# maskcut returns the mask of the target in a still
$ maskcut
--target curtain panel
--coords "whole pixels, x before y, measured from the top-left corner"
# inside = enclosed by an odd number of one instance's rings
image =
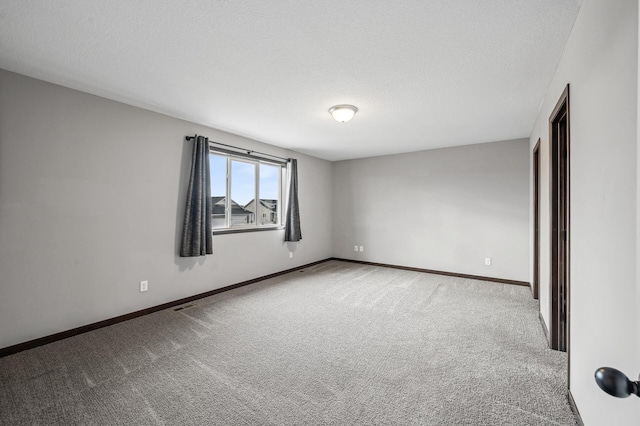
[[[180,253],[180,257],[195,257],[213,253],[212,228],[211,222],[212,218],[212,207],[209,156],[209,143],[208,138],[195,135],[194,144],[186,204]]]
[[[285,236],[284,240],[287,242],[296,242],[302,239],[299,210],[298,197],[297,159],[289,159],[287,166],[289,179],[289,185],[288,198],[285,227]]]

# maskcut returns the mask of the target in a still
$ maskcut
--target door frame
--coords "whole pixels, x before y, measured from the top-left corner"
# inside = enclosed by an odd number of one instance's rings
[[[534,230],[533,263],[533,269],[532,292],[534,299],[539,300],[540,270],[540,150],[540,140],[539,138],[533,150],[533,213],[534,219],[533,224]]]
[[[559,99],[549,119],[550,140],[550,198],[551,260],[550,294],[551,304],[550,347],[556,350],[568,352],[569,344],[569,331],[570,311],[569,307],[570,279],[570,186],[569,178],[570,174],[570,131],[569,86],[568,84]]]

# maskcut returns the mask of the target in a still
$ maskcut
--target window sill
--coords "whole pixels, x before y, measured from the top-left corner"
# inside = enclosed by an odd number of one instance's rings
[[[273,227],[267,227],[245,228],[235,228],[215,229],[212,231],[213,235],[233,234],[236,233],[257,232],[268,231],[285,230],[284,226],[275,226]]]

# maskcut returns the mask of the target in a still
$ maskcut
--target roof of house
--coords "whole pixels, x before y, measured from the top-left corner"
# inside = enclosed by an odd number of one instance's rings
[[[225,197],[215,196],[217,197],[212,197],[212,215],[225,215]],[[233,200],[231,200],[231,205],[232,215],[249,215],[254,213],[246,209]]]
[[[260,204],[265,208],[269,210],[274,212],[277,210],[277,206],[278,200],[270,199],[260,199]],[[254,199],[251,200],[251,201],[247,203],[244,207],[246,208],[253,203],[254,203]]]
[[[261,199],[260,202],[264,207],[270,210],[275,211],[277,208],[277,200],[267,199]]]

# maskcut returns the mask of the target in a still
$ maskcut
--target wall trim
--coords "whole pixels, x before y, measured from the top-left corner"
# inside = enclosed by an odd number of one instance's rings
[[[93,323],[21,343],[3,348],[0,348],[0,358],[61,340],[118,323],[129,320],[155,312],[180,305],[210,296],[262,281],[329,261],[332,258],[329,258],[293,268],[270,274],[238,283],[191,296],[172,301],[126,314]]]
[[[528,282],[449,272],[387,264],[331,257],[318,261],[245,281],[202,293],[169,302],[93,323],[67,330],[0,349],[0,358],[81,334],[166,309],[224,292],[306,268],[332,260],[405,270],[470,279],[474,279],[499,283],[531,287]],[[548,333],[540,315],[544,330],[548,341]]]
[[[572,394],[570,390],[569,389],[567,393],[567,397],[572,413],[573,411],[574,417],[578,426],[584,426],[584,423],[582,419],[574,399]]]
[[[376,266],[399,269],[434,274],[470,279],[473,279],[487,281],[513,285],[531,287],[529,282],[482,276],[450,272],[427,269],[388,264],[371,262],[356,260],[332,257],[328,260],[333,260]]]

